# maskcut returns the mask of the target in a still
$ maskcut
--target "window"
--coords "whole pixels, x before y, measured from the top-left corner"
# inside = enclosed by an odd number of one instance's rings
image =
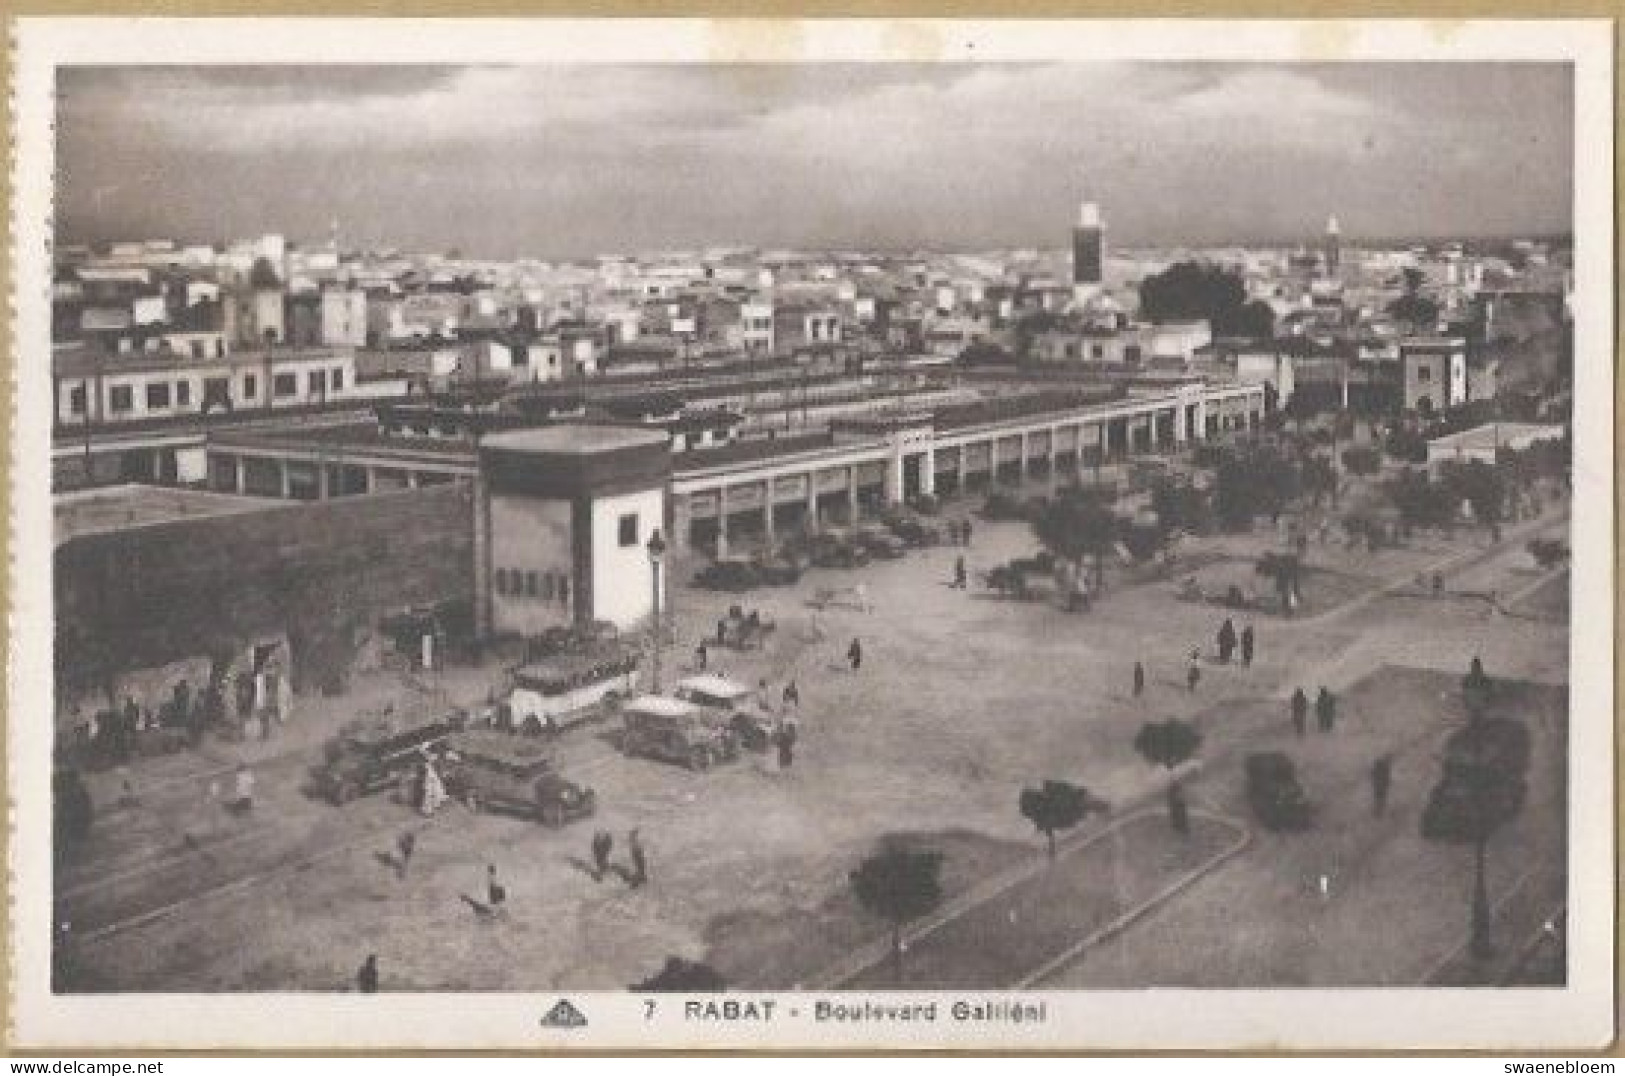
[[[110,389],[109,400],[110,410],[114,412],[130,412],[133,408],[133,387],[125,385],[114,386]]]
[[[1095,360],[1103,360],[1105,356],[1105,350],[1103,345],[1094,343],[1091,347],[1091,358]]]
[[[565,604],[569,603],[570,583],[569,576],[561,572],[558,581],[557,595],[560,602]]]
[[[205,346],[203,341],[199,340],[192,340],[189,345],[191,356],[196,359],[200,359],[205,358]]]
[[[539,588],[538,573],[533,571],[528,571],[524,573],[524,588],[525,596],[531,598],[537,597],[539,593]]]
[[[325,395],[327,386],[327,372],[323,370],[310,370],[307,375],[308,393],[312,395]]]
[[[175,402],[178,407],[189,407],[191,402],[191,383],[187,381],[180,381],[175,384]]]
[[[1417,381],[1424,383],[1431,382],[1432,378],[1432,370],[1430,366],[1426,365],[1420,365],[1417,370]]]
[[[294,373],[279,373],[274,376],[273,385],[273,394],[277,397],[289,397],[297,394],[297,379]]]
[[[169,383],[151,383],[146,386],[145,395],[147,409],[167,409],[170,405],[171,392]]]
[[[548,571],[543,573],[541,579],[541,597],[545,600],[553,600],[555,593],[555,572]]]
[[[345,372],[343,368],[334,368],[331,372],[330,384],[333,391],[338,392],[343,390],[345,385]]]
[[[620,516],[618,531],[619,544],[622,548],[634,546],[638,543],[638,517],[636,513],[631,513]]]
[[[85,388],[81,386],[70,390],[68,396],[68,409],[70,414],[81,415],[85,413],[87,396]]]
[[[245,399],[254,399],[257,395],[257,377],[253,374],[245,374],[243,381],[243,394]]]

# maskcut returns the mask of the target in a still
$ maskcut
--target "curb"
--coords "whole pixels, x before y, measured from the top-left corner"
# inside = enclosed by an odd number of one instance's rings
[[[1127,910],[1006,988],[1012,990],[1027,989],[1073,962],[1089,949],[1111,938],[1146,916],[1248,848],[1253,842],[1254,832],[1227,817],[1203,811],[1191,811],[1193,815],[1237,829],[1239,835],[1235,841],[1215,856],[1187,873],[1135,906]]]

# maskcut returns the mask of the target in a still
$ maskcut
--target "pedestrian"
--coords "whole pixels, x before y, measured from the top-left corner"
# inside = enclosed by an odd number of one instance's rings
[[[1251,667],[1255,650],[1255,634],[1253,626],[1249,624],[1243,628],[1240,638],[1240,647],[1244,666]]]
[[[500,883],[497,876],[497,870],[494,864],[488,864],[487,871],[487,901],[490,911],[494,913],[503,910],[507,894],[505,886]]]
[[[706,671],[708,664],[708,649],[706,641],[702,639],[699,643],[696,649],[696,663],[698,671],[702,672]]]
[[[971,546],[972,542],[972,523],[968,516],[963,520],[963,543],[967,548]]]
[[[608,831],[600,830],[593,835],[591,846],[595,882],[601,882],[608,870],[613,846],[613,837]]]
[[[379,974],[376,954],[368,954],[357,973],[356,978],[357,988],[359,992],[368,994],[377,993],[379,984]]]
[[[1201,675],[1199,650],[1193,649],[1190,655],[1187,676],[1187,690],[1193,693],[1196,689]]]
[[[1391,755],[1383,755],[1374,761],[1371,767],[1370,776],[1372,791],[1373,813],[1380,816],[1384,813],[1392,779],[1392,768],[1393,760]]]
[[[861,644],[858,638],[853,638],[847,652],[847,658],[850,664],[851,671],[858,672],[861,666],[863,653]]]
[[[628,847],[632,865],[632,875],[629,883],[635,888],[640,887],[648,881],[648,864],[646,852],[641,840],[639,829],[633,828],[628,835]]]
[[[954,574],[953,589],[966,589],[967,583],[967,570],[963,555],[956,557],[954,568]]]
[[[799,690],[796,682],[793,678],[787,682],[782,692],[782,703],[785,708],[799,707],[800,699]]]
[[[1177,783],[1168,785],[1167,800],[1171,827],[1181,836],[1187,836],[1190,832],[1188,807],[1181,788]]]
[[[716,626],[716,644],[719,646],[725,645],[727,625],[725,619],[719,619]]]
[[[1143,665],[1140,661],[1135,661],[1133,669],[1133,697],[1138,698],[1142,696],[1145,688],[1146,675]]]
[[[781,771],[787,771],[791,768],[793,761],[793,753],[796,740],[796,729],[793,722],[785,722],[780,729],[777,736],[778,760]]]
[[[1327,688],[1322,685],[1316,698],[1315,707],[1318,728],[1322,732],[1328,733],[1332,731],[1335,723],[1335,698]]]
[[[1294,692],[1291,698],[1291,717],[1294,730],[1297,736],[1301,737],[1306,735],[1309,704],[1307,696],[1303,689],[1299,687]]]
[[[1235,648],[1237,639],[1235,628],[1231,619],[1227,617],[1223,622],[1217,634],[1217,644],[1221,663],[1228,663]]]
[[[397,841],[397,858],[396,865],[398,878],[404,880],[407,874],[410,861],[415,850],[416,840],[416,834],[410,831],[406,831],[401,834]]]

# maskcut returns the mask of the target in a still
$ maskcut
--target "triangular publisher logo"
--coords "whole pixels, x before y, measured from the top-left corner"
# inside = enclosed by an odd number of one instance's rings
[[[586,1026],[588,1020],[568,999],[560,999],[546,1014],[541,1020],[542,1027],[559,1028],[577,1028]]]

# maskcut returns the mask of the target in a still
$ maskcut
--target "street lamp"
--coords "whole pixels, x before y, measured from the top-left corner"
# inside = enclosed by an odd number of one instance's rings
[[[662,560],[667,548],[660,529],[655,528],[645,546],[651,564],[653,623],[652,691],[657,694],[661,691],[661,653],[662,643],[661,620],[661,574]]]

